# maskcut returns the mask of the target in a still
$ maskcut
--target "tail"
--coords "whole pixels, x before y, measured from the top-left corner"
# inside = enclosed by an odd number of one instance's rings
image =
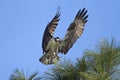
[[[47,53],[43,55],[39,60],[40,62],[47,65],[52,64],[58,63],[57,62],[61,59],[56,55],[47,55]]]

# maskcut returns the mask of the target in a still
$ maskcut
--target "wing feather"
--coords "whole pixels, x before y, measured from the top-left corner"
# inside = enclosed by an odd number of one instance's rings
[[[52,19],[50,23],[49,22],[45,29],[43,36],[42,45],[43,52],[46,52],[46,46],[47,46],[50,39],[52,38],[57,25],[58,25],[58,21],[61,19],[59,19],[60,13],[60,9],[58,8],[57,12],[53,19]]]
[[[87,9],[86,11],[84,7],[82,10],[79,10],[75,17],[74,21],[72,22],[67,30],[67,32],[62,42],[62,46],[59,51],[65,54],[68,52],[68,51],[73,45],[79,37],[80,37],[84,30],[85,23],[87,22],[88,15],[86,15],[87,13]]]

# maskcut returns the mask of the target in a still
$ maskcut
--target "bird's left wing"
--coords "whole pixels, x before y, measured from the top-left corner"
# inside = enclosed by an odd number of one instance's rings
[[[48,45],[49,40],[52,38],[57,25],[58,25],[58,21],[61,19],[59,19],[60,13],[59,9],[60,10],[58,7],[56,15],[54,17],[51,21],[51,22],[47,24],[49,25],[47,25],[43,35],[42,46],[43,51],[46,52],[46,50],[45,50],[47,45]]]
[[[87,9],[86,11],[84,7],[83,9],[78,11],[77,15],[76,15],[74,20],[70,25],[64,38],[62,41],[62,45],[59,50],[59,52],[61,52],[65,54],[68,52],[68,51],[73,45],[76,41],[81,35],[83,32],[85,24],[87,21],[88,15],[86,15],[87,11]]]

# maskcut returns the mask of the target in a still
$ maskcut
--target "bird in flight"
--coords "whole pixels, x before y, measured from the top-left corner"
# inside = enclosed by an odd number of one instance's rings
[[[84,8],[79,10],[76,15],[73,21],[69,26],[65,35],[63,39],[61,39],[58,37],[54,37],[53,35],[56,28],[58,24],[59,19],[60,20],[59,16],[60,18],[60,9],[59,7],[55,16],[53,18],[47,25],[44,32],[42,42],[43,56],[38,60],[44,64],[49,65],[49,64],[53,64],[57,63],[60,59],[60,56],[59,58],[58,53],[66,54],[76,41],[81,35],[83,33],[85,24],[86,24],[88,16],[87,14],[87,10]]]

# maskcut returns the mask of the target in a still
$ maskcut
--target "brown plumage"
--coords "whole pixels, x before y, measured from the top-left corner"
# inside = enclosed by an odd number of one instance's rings
[[[87,21],[88,15],[86,15],[87,11],[87,9],[86,11],[84,7],[81,12],[81,10],[79,10],[74,20],[70,25],[68,28],[67,32],[63,40],[63,46],[61,50],[62,53],[66,54],[68,51],[73,45],[76,41],[81,35],[83,33],[85,24]]]
[[[43,35],[42,46],[43,51],[46,52],[46,50],[45,50],[47,45],[48,45],[49,40],[54,37],[53,36],[53,35],[57,25],[58,25],[58,21],[60,20],[59,17],[60,15],[59,8],[56,14],[53,19],[52,19],[50,23],[49,22],[45,30]]]
[[[57,55],[58,53],[62,53],[66,54],[76,41],[82,34],[84,30],[85,22],[86,24],[88,16],[87,13],[87,9],[86,11],[84,7],[82,10],[79,10],[75,17],[75,18],[71,24],[69,26],[66,33],[64,38],[62,39],[57,38],[59,37],[55,38],[53,36],[54,32],[58,24],[60,14],[59,7],[56,14],[54,17],[48,25],[47,25],[43,35],[42,48],[44,53],[42,57],[40,58],[40,62],[44,63],[45,64],[53,64],[59,61],[60,60],[58,56]]]

